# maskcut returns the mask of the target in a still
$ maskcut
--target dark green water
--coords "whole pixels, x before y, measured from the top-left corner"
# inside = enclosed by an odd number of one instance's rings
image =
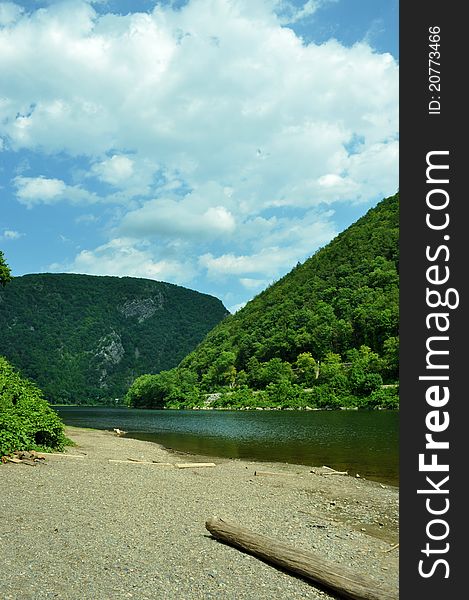
[[[326,465],[339,470],[348,470],[350,474],[358,474],[362,477],[397,485],[399,481],[399,420],[397,411],[175,411],[171,410],[161,411],[103,407],[55,407],[66,424],[70,425],[111,430],[116,427],[128,431],[127,436],[158,443],[168,448],[202,455],[270,461],[317,466]]]

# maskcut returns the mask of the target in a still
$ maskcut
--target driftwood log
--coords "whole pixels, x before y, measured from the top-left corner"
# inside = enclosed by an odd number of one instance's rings
[[[267,536],[258,534],[217,517],[206,520],[206,528],[214,537],[233,546],[281,568],[311,580],[333,591],[343,598],[358,600],[397,600],[398,592],[367,577],[356,573],[351,569],[344,566],[332,563],[313,553],[297,549],[287,544]]]

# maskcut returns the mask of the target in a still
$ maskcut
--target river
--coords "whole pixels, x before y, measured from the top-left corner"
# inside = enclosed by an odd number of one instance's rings
[[[270,461],[317,466],[327,465],[338,470],[346,470],[351,474],[395,485],[399,485],[399,419],[397,411],[239,411],[149,410],[102,407],[81,407],[61,406],[54,407],[67,425],[110,430],[118,428],[126,431],[129,437],[158,443],[168,448],[200,455]]]

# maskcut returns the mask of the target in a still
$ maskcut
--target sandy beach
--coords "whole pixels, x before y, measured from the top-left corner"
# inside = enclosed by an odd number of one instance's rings
[[[301,598],[324,600],[337,597],[300,578],[291,575],[213,539],[204,526],[208,517],[217,516],[322,556],[397,589],[398,568],[398,488],[360,478],[326,473],[321,465],[293,465],[200,457],[169,451],[155,444],[117,436],[112,432],[67,427],[66,434],[76,445],[67,449],[65,456],[51,455],[34,466],[8,463],[0,466],[0,595],[3,600],[38,600],[56,598],[63,600],[165,599],[182,600],[200,599],[283,600]],[[178,463],[214,462],[214,467],[176,468]]]

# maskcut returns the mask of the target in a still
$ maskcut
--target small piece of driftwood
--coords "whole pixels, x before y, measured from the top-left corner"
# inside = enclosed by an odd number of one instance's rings
[[[338,471],[328,466],[324,465],[323,464],[322,469],[324,469],[328,472],[326,473],[337,474],[344,474],[344,473],[348,474],[348,472],[346,471]],[[326,474],[325,472],[324,474]]]
[[[206,520],[206,528],[215,538],[293,573],[309,579],[337,593],[343,597],[354,600],[398,600],[398,591],[355,572],[348,567],[330,562],[316,554],[295,548],[268,536],[258,534],[217,517]]]
[[[385,550],[384,549],[384,553],[388,553],[398,548],[399,547],[399,543],[395,544],[389,548]]]
[[[254,475],[257,476],[290,476],[295,475],[294,473],[284,472],[279,472],[259,471],[254,471]]]
[[[44,453],[38,454],[38,458],[46,458],[50,456],[55,456],[67,458],[80,459],[84,459],[84,455],[80,455],[61,453],[52,453],[46,452],[48,453]]]
[[[172,463],[168,463],[151,461],[142,461],[134,459],[109,459],[110,464],[111,463],[132,464],[142,464],[146,465],[163,466],[172,466]]]
[[[177,469],[192,468],[213,467],[217,466],[216,465],[215,463],[199,463],[193,462],[195,463],[175,463],[175,467],[179,468]]]

